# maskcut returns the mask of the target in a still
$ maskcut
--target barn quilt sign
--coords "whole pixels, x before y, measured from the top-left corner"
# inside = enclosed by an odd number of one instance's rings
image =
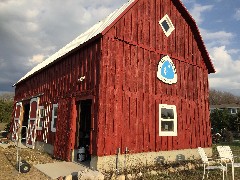
[[[158,68],[157,75],[158,79],[164,82],[165,83],[169,84],[173,84],[177,82],[177,75],[175,66],[171,59],[167,54],[166,56],[162,57],[158,64]]]

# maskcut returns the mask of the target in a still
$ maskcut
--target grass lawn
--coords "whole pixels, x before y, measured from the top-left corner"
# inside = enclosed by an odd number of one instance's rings
[[[136,168],[135,170],[131,170],[127,172],[124,172],[125,176],[132,174],[135,177],[132,179],[151,180],[165,179],[170,180],[201,180],[203,175],[203,169],[201,161],[196,160],[194,161],[188,161],[178,164],[166,164],[157,166],[149,167]],[[234,155],[240,157],[240,142],[235,142],[233,143],[224,143],[214,144],[213,147],[213,156],[214,158],[218,158],[218,153],[216,149],[217,146],[222,146],[226,145],[231,147],[232,150]],[[220,170],[210,170],[208,179],[213,180],[221,180],[222,178],[222,171]],[[240,180],[240,168],[235,168],[235,180]],[[231,168],[231,166],[228,166],[228,178],[225,175],[225,179],[230,179],[232,179]],[[140,177],[136,175],[140,172],[142,173],[141,177]],[[193,168],[188,168],[189,162]],[[172,173],[170,168],[175,169]],[[240,163],[240,158],[236,161]],[[111,177],[107,178],[105,179],[111,179]],[[205,179],[207,179],[206,176]]]

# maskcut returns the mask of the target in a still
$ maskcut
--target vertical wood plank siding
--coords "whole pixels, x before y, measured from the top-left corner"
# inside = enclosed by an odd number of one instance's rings
[[[48,127],[48,143],[54,145],[54,155],[59,158],[68,160],[70,154],[69,150],[74,148],[72,143],[75,142],[75,136],[71,133],[75,133],[76,129],[76,124],[73,122],[72,117],[76,122],[76,108],[73,100],[92,95],[93,97],[93,108],[98,112],[98,101],[95,96],[98,95],[99,73],[100,49],[101,51],[100,41],[98,40],[68,55],[53,65],[52,65],[17,85],[15,91],[15,101],[20,101],[42,93],[45,93],[40,98],[40,105],[45,107],[46,110],[49,105],[51,108],[47,111],[47,116],[50,120]],[[52,106],[55,102],[59,104],[58,118],[57,123],[57,133],[51,132]],[[37,130],[37,141],[43,141],[42,137],[43,131]],[[96,129],[98,117],[96,113],[92,117],[94,126]],[[97,144],[93,143],[91,149],[92,149],[92,153],[96,155]],[[94,143],[96,141],[97,132],[93,131],[92,133]],[[82,76],[86,76],[86,79],[82,82],[78,82],[78,78]]]
[[[208,94],[208,70],[201,50],[202,46],[197,40],[196,31],[183,14],[178,8],[177,2],[169,0],[139,0],[100,38],[74,51],[63,57],[59,61],[17,85],[15,98],[16,102],[44,92],[40,99],[40,104],[46,108],[55,103],[59,103],[59,110],[56,134],[52,133],[49,126],[48,143],[54,144],[54,153],[56,157],[69,160],[71,151],[74,147],[75,137],[74,132],[76,128],[76,100],[91,95],[93,104],[92,109],[92,145],[89,149],[93,155],[99,156],[116,154],[117,148],[121,148],[121,154],[127,149],[132,153],[172,150],[211,146],[211,139]],[[178,135],[174,137],[159,137],[159,104],[176,105],[178,120]],[[177,84],[168,85],[157,79],[157,71],[158,63],[163,55],[169,55],[175,65],[178,77]],[[169,37],[165,36],[158,22],[167,13],[176,28]],[[87,76],[83,82],[77,82],[81,76]],[[38,140],[42,140],[42,131],[38,131]],[[48,117],[51,121],[51,109],[48,108]]]
[[[121,148],[123,154],[126,147],[133,153],[152,151],[160,151],[182,149],[201,147],[209,147],[211,142],[208,95],[208,71],[197,42],[192,28],[182,16],[173,2],[169,0],[155,0],[149,1],[143,0],[137,2],[106,34],[103,38],[102,43],[103,45],[101,67],[100,93],[99,100],[100,104],[99,111],[99,118],[98,155],[108,155],[116,153],[117,148]],[[159,131],[159,113],[158,104],[165,104],[176,105],[178,118],[178,136],[174,137],[161,137],[158,135]],[[163,55],[169,55],[175,64],[178,76],[178,83],[171,85],[166,84],[158,80],[156,75],[158,63]],[[167,12],[175,27],[174,32],[168,37],[165,36],[158,22]]]

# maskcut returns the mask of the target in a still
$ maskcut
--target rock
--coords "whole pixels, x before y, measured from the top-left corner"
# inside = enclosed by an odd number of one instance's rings
[[[125,180],[125,175],[118,175],[116,180]]]
[[[172,173],[176,171],[173,167],[169,167],[171,168],[168,168],[168,171]]]
[[[129,173],[126,177],[126,180],[133,180],[135,178],[130,174]]]
[[[86,169],[83,171],[78,172],[78,180],[104,180],[104,175],[101,173],[97,171],[91,171]]]
[[[195,169],[195,168],[194,164],[188,163],[187,166],[189,170],[194,169]]]
[[[185,170],[185,167],[183,166],[179,166],[178,169],[179,170],[181,171]]]
[[[155,171],[153,170],[149,173],[152,175],[156,175],[159,174]]]
[[[65,176],[64,180],[72,180],[72,175],[68,175],[66,176]]]
[[[95,172],[95,177],[94,175],[95,180],[104,180],[104,175],[101,173],[97,171],[93,171]]]
[[[143,174],[140,172],[137,174],[137,177],[142,177]]]

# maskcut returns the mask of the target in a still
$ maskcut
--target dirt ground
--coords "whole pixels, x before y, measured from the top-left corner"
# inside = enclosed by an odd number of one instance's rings
[[[26,160],[31,166],[31,168],[29,172],[24,174],[23,173],[19,173],[17,169],[16,168],[16,158],[17,158],[16,154],[17,152],[16,147],[12,146],[8,148],[3,149],[5,148],[0,147],[0,180],[45,180],[52,179],[47,176],[34,167],[33,166],[33,165],[41,163],[49,163],[57,161],[57,160],[52,159],[48,154],[35,150],[29,149],[21,149],[20,154],[22,159]]]

